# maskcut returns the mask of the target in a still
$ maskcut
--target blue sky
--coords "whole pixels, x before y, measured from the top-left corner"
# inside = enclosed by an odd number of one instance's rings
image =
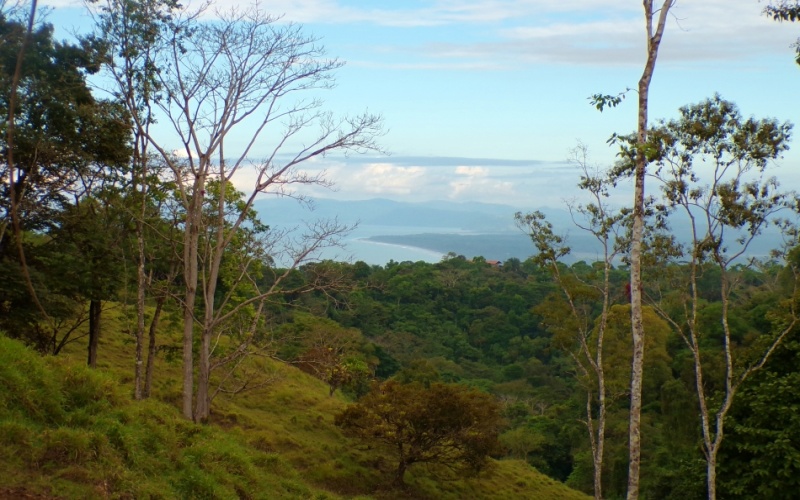
[[[331,158],[308,165],[309,170],[324,168],[337,186],[336,192],[313,190],[309,194],[342,199],[390,198],[411,201],[441,199],[511,204],[523,209],[547,205],[558,206],[577,195],[578,171],[563,160],[580,139],[600,166],[611,165],[616,151],[605,143],[613,132],[632,132],[636,123],[635,93],[618,108],[599,113],[586,98],[593,93],[616,93],[637,84],[644,60],[644,23],[641,2],[634,0],[276,0],[262,3],[262,8],[304,25],[307,32],[321,38],[329,54],[348,63],[337,74],[337,87],[325,96],[327,107],[338,114],[357,113],[366,109],[383,114],[388,132],[381,142],[391,156],[342,159]],[[792,44],[800,34],[800,24],[778,24],[760,14],[765,4],[756,0],[678,1],[669,21],[651,89],[651,119],[675,117],[678,107],[699,101],[717,92],[738,104],[743,114],[800,122],[800,66],[795,64]],[[780,161],[775,173],[786,188],[800,189],[800,139],[795,139],[793,150]],[[70,0],[48,0],[55,9],[48,18],[62,30],[81,27],[80,7]],[[629,186],[621,186],[618,195],[621,202],[628,200]],[[216,5],[221,8],[245,2],[217,0]]]

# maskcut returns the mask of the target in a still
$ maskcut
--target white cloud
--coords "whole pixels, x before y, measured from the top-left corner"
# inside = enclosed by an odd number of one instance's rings
[[[488,169],[484,167],[466,166],[457,166],[454,172],[458,175],[473,177],[486,177],[489,173]]]
[[[542,8],[542,16],[521,16],[514,23],[504,23],[497,28],[495,38],[479,42],[446,41],[433,44],[419,44],[416,48],[419,57],[475,59],[499,64],[503,60],[509,68],[509,62],[640,66],[644,59],[644,19],[641,10],[600,9],[597,5],[584,5],[586,15],[570,17],[552,15],[558,7],[551,5]],[[762,6],[756,3],[705,1],[687,4],[679,3],[673,10],[669,20],[660,57],[663,61],[739,61],[787,50],[788,45],[797,38],[796,25],[775,23],[761,14]]]
[[[509,200],[519,197],[515,191],[515,183],[504,179],[507,174],[508,169],[502,168],[493,170],[486,167],[474,166],[459,166],[454,169],[455,178],[449,182],[450,190],[447,196],[449,199],[490,201],[497,202],[501,200]],[[516,170],[515,175],[520,177],[526,175]]]
[[[485,179],[468,178],[465,180],[456,180],[450,183],[451,191],[448,196],[449,199],[460,200],[491,202],[507,204],[519,198],[514,188],[514,183],[506,181],[500,181],[492,179]]]
[[[341,189],[357,189],[370,195],[406,195],[410,194],[421,185],[426,174],[427,168],[415,166],[405,167],[393,165],[389,163],[374,163],[362,167],[353,172],[351,166],[346,169],[338,168],[336,178],[337,186]]]
[[[433,44],[410,36],[401,51],[413,53],[417,60],[404,62],[388,61],[376,52],[374,61],[361,60],[359,65],[388,64],[400,69],[444,69],[459,69],[479,71],[501,67],[499,61],[542,62],[569,64],[595,64],[640,65],[643,58],[644,20],[640,3],[608,0],[430,0],[420,7],[409,8],[402,3],[377,2],[378,7],[353,6],[345,0],[275,0],[261,7],[276,15],[285,15],[285,20],[309,24],[360,24],[409,28],[451,25],[485,25],[489,36],[479,43],[457,40],[443,40]],[[661,60],[710,61],[750,58],[788,48],[798,35],[793,23],[775,23],[761,14],[764,4],[752,1],[705,0],[700,2],[678,2],[672,9]],[[251,1],[233,0],[215,0],[212,8],[222,11],[251,6]],[[81,7],[82,0],[44,0],[45,5],[59,7]],[[430,64],[430,58],[467,60]],[[200,0],[190,0],[189,6],[200,6]]]

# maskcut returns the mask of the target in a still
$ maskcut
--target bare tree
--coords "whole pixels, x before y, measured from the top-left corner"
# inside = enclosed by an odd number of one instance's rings
[[[158,133],[143,127],[143,133],[171,170],[183,211],[183,290],[180,297],[183,309],[183,416],[201,421],[209,417],[212,340],[222,323],[248,307],[260,311],[259,303],[280,291],[280,285],[292,269],[315,257],[323,246],[334,244],[347,228],[333,221],[311,224],[305,236],[295,239],[283,234],[286,268],[266,289],[254,289],[252,298],[236,303],[217,296],[222,260],[245,224],[257,195],[263,192],[293,197],[293,184],[330,184],[322,175],[309,175],[300,168],[305,161],[334,152],[363,152],[377,149],[375,139],[381,132],[381,117],[369,113],[340,120],[323,111],[316,91],[333,86],[333,72],[343,64],[335,59],[326,59],[315,38],[306,36],[299,27],[270,16],[255,7],[216,14],[214,21],[201,21],[208,11],[173,10],[167,29],[160,31],[151,59],[159,95],[155,102],[158,119],[172,130],[175,143],[164,138],[163,128]],[[235,175],[247,168],[256,169],[255,181],[236,212],[232,215],[228,190]],[[206,191],[213,180],[219,186],[213,218],[203,214]],[[200,331],[199,365],[195,396],[194,353],[194,328]],[[258,162],[252,159],[256,151],[267,151]],[[239,281],[251,280],[249,273],[242,272]]]
[[[594,495],[596,499],[602,498],[602,477],[606,428],[607,392],[603,357],[604,339],[612,298],[610,274],[615,260],[623,249],[623,238],[618,232],[629,211],[614,212],[605,201],[608,195],[608,183],[599,169],[590,165],[587,146],[580,144],[570,152],[569,160],[581,170],[580,188],[589,192],[592,201],[585,206],[570,204],[569,208],[575,225],[595,238],[603,251],[595,279],[564,271],[559,260],[570,252],[563,238],[553,233],[552,226],[539,212],[524,215],[517,213],[517,224],[530,235],[539,253],[537,259],[540,264],[550,269],[566,307],[566,314],[545,322],[574,361],[581,381],[586,391],[586,424],[589,435],[593,464]],[[600,314],[596,318],[591,304],[599,300],[601,304]],[[551,308],[552,304],[546,302],[542,308]],[[546,319],[548,314],[542,311]]]
[[[131,191],[134,199],[138,199],[138,209],[132,213],[136,226],[137,285],[136,306],[137,315],[135,364],[134,369],[134,399],[143,399],[147,394],[143,361],[145,322],[145,305],[147,282],[145,239],[145,222],[147,211],[151,155],[148,150],[148,133],[153,121],[153,104],[157,96],[158,85],[154,60],[162,42],[161,32],[169,28],[170,13],[178,6],[171,0],[85,0],[87,10],[94,20],[96,33],[85,38],[96,46],[104,48],[106,58],[104,67],[114,85],[105,90],[125,105],[131,120],[133,150],[130,161]],[[158,312],[151,325],[150,332],[154,335],[163,301],[158,301]],[[148,368],[152,367],[152,360],[148,360]]]

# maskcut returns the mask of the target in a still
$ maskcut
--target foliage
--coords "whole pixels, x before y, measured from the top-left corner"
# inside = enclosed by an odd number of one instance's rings
[[[769,5],[764,8],[764,13],[776,21],[780,21],[795,22],[800,21],[800,1],[796,0],[776,0],[774,4]],[[800,66],[800,37],[794,45],[796,49],[797,55],[796,61]]]
[[[618,177],[582,176],[580,186],[594,194],[596,203],[570,208],[580,226],[608,244],[607,262],[560,264],[568,244],[538,212],[517,218],[531,228],[538,255],[524,261],[510,258],[502,269],[452,254],[438,263],[390,262],[386,267],[313,260],[318,249],[338,242],[345,228],[334,221],[309,224],[307,234],[296,239],[261,222],[252,207],[253,198],[234,189],[229,178],[239,169],[254,166],[259,180],[250,192],[285,193],[291,183],[330,185],[298,168],[302,162],[334,150],[374,150],[381,118],[368,114],[334,121],[315,101],[285,101],[285,96],[329,87],[340,61],[326,58],[314,38],[257,10],[234,12],[223,22],[209,23],[170,0],[110,0],[96,12],[99,34],[75,45],[53,41],[52,26],[37,25],[24,61],[14,119],[16,147],[9,151],[4,121],[0,133],[0,326],[44,352],[67,354],[68,360],[37,357],[17,344],[0,337],[0,444],[11,452],[0,459],[2,470],[19,471],[8,495],[25,496],[27,488],[74,497],[235,497],[258,491],[286,497],[373,494],[379,486],[383,447],[361,449],[334,427],[332,415],[350,432],[380,440],[398,454],[397,483],[405,478],[419,497],[557,497],[530,466],[591,492],[593,439],[607,443],[602,472],[606,497],[622,496],[626,487],[630,309],[619,305],[637,286],[625,288],[628,243],[630,210],[608,213],[602,202]],[[796,334],[796,255],[755,268],[742,259],[752,238],[763,235],[772,221],[789,241],[798,235],[777,213],[796,208],[796,194],[783,192],[763,171],[788,148],[790,124],[743,117],[732,103],[715,96],[637,135],[612,137],[622,147],[618,175],[643,174],[634,165],[650,163],[648,174],[662,183],[661,197],[640,208],[654,229],[643,243],[651,275],[642,281],[661,318],[645,307],[640,315],[645,327],[642,423],[642,495],[654,498],[692,497],[704,480],[698,442],[710,457],[709,436],[730,424],[720,456],[720,488],[725,496],[779,496],[796,490],[796,339],[772,353],[774,339]],[[132,403],[127,396],[133,327],[118,317],[129,312],[133,269],[138,266],[139,320],[152,320],[148,384],[163,402]],[[276,140],[270,158],[252,165],[248,151],[222,150],[222,140],[244,116],[269,108],[250,145],[267,129]],[[6,15],[0,19],[0,114],[8,114],[10,81],[25,31],[24,24]],[[113,335],[102,340],[109,354],[94,373],[70,362],[85,345],[86,321],[99,327],[99,304],[119,301],[102,322]],[[173,355],[182,348],[188,382],[198,375],[202,392],[182,391],[204,405],[194,415],[213,423],[213,431],[180,420],[172,406],[181,396]],[[500,475],[442,483],[408,468],[415,463],[471,471],[484,467],[490,452],[520,459],[496,465]],[[162,158],[149,157],[145,145],[156,111],[188,138],[180,158],[151,136]],[[704,211],[692,242],[681,242],[665,232],[668,211],[684,207],[691,222]],[[85,79],[104,67],[119,86],[106,102],[94,96]],[[310,123],[321,124],[321,132],[292,156],[279,151]],[[717,428],[696,425],[697,402],[723,409]],[[776,20],[797,21],[796,4],[782,1],[766,10]],[[34,307],[22,278],[23,260],[12,244],[25,249],[33,291],[44,307]],[[345,397],[364,394],[372,377],[393,377],[346,410]],[[599,110],[620,105],[626,93],[590,97]],[[12,192],[17,196],[22,232],[9,231]],[[325,384],[270,359],[276,351]],[[184,345],[172,329],[184,315]],[[132,158],[129,135],[132,126],[137,147]],[[668,337],[665,320],[683,337]],[[162,310],[167,319],[155,336]],[[247,109],[225,108],[234,101]]]
[[[633,89],[627,88],[626,90],[615,95],[597,93],[587,98],[592,106],[594,106],[598,111],[603,112],[605,108],[613,108],[619,106],[626,97],[628,92]]]
[[[408,384],[389,381],[374,386],[369,394],[337,415],[335,424],[360,437],[385,443],[394,451],[397,464],[395,480],[399,486],[405,485],[404,479],[407,468],[414,464],[442,465],[453,469],[476,473],[486,466],[487,457],[496,451],[498,446],[497,438],[500,421],[498,406],[489,395],[457,385],[435,383],[427,387],[416,383]]]
[[[117,102],[100,100],[94,97],[86,81],[87,75],[99,71],[99,61],[93,47],[54,41],[52,25],[42,24],[34,30],[24,57],[15,114],[14,139],[14,165],[8,165],[6,120],[0,127],[0,178],[6,180],[0,187],[0,222],[4,228],[10,217],[10,189],[14,190],[18,205],[23,230],[42,230],[52,226],[54,215],[74,196],[80,196],[124,166],[129,155],[127,114]],[[0,16],[0,74],[0,116],[8,116],[10,85],[15,68],[17,55],[25,33],[24,23]],[[0,243],[6,242],[0,230]]]
[[[720,494],[726,498],[790,498],[800,487],[798,480],[800,469],[800,401],[796,389],[800,383],[800,373],[797,369],[800,364],[800,342],[796,331],[777,351],[762,372],[754,376],[751,382],[744,387],[731,411],[727,440],[720,453]]]
[[[658,267],[651,285],[654,306],[661,316],[670,323],[691,354],[707,470],[708,496],[716,499],[717,459],[724,435],[725,420],[740,386],[754,373],[761,369],[796,323],[797,266],[788,262],[787,272],[793,285],[788,288],[787,315],[783,323],[762,331],[751,331],[743,314],[737,312],[742,305],[741,285],[754,266],[754,259],[744,260],[749,249],[773,224],[790,234],[794,231],[790,222],[780,216],[796,207],[795,193],[781,191],[777,179],[766,176],[766,168],[788,148],[792,125],[772,119],[743,118],[735,105],[717,95],[697,104],[681,107],[679,119],[660,123],[650,134],[655,166],[653,176],[661,185],[664,211],[676,211],[673,220],[681,220],[692,232],[688,242],[678,242],[668,237],[654,240],[652,262]],[[787,248],[776,248],[773,255],[781,255]]]
[[[94,300],[94,319],[98,318],[100,301],[112,297],[120,281],[119,257],[126,225],[119,212],[109,216],[108,202],[118,194],[117,188],[123,181],[127,160],[130,154],[127,113],[117,102],[97,99],[85,79],[99,69],[98,54],[91,44],[74,45],[54,41],[52,26],[44,24],[36,27],[25,43],[25,24],[2,13],[0,17],[0,33],[4,42],[0,46],[0,115],[10,116],[11,92],[17,90],[14,106],[13,136],[9,136],[9,123],[6,119],[0,127],[0,261],[0,276],[7,286],[0,288],[0,303],[4,304],[5,313],[0,318],[0,326],[44,352],[57,354],[79,326],[86,320],[84,300]],[[21,63],[19,90],[10,88],[20,47],[24,42],[27,46]],[[90,318],[95,334],[100,326]]]
[[[359,331],[353,328],[344,328],[333,321],[300,313],[293,316],[293,321],[282,326],[281,331],[284,338],[290,331],[299,352],[294,360],[300,369],[315,376],[329,385],[331,397],[337,389],[344,388],[355,389],[368,383],[372,372],[362,352],[363,339]]]

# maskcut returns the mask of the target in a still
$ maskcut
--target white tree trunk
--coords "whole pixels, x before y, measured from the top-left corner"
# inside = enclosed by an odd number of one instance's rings
[[[636,163],[635,168],[635,185],[631,250],[631,316],[633,345],[629,434],[629,466],[627,499],[632,500],[638,499],[641,453],[641,417],[644,350],[644,338],[645,334],[643,325],[641,255],[644,225],[645,179],[647,160],[644,149],[647,142],[649,89],[668,12],[675,0],[665,0],[658,15],[658,21],[654,32],[653,25],[653,0],[644,0],[647,34],[647,61],[639,85]]]

